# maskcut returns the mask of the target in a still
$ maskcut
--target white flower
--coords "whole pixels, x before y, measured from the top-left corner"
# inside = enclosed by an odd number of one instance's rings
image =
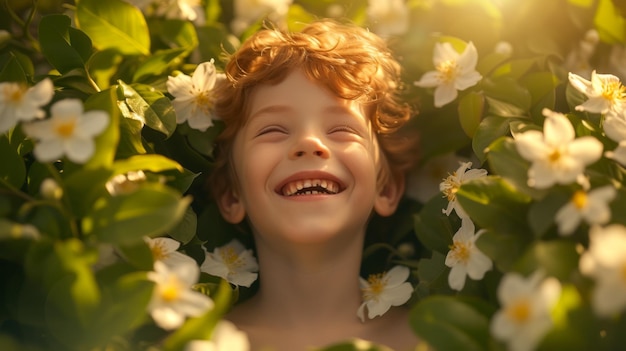
[[[614,160],[624,166],[626,166],[626,116],[622,116],[615,114],[608,114],[604,120],[603,125],[604,132],[609,138],[617,142],[618,146],[614,150],[605,152],[606,157]],[[622,113],[626,113],[626,110]]]
[[[257,272],[259,268],[256,259],[253,255],[252,250],[247,250],[238,240],[234,239],[225,245],[214,249],[213,253],[206,252],[205,260],[200,267],[201,271],[205,272],[211,275],[223,278],[234,285],[241,286],[250,287],[252,283],[259,277]]]
[[[221,320],[216,325],[212,333],[211,340],[193,340],[186,344],[184,351],[246,351],[250,350],[250,343],[246,333],[236,328],[236,327],[232,322],[225,320]]]
[[[441,180],[446,178],[450,169],[457,167],[462,162],[467,162],[467,159],[456,156],[454,153],[448,153],[443,155],[434,157],[430,159],[422,166],[414,171],[408,176],[408,180],[406,192],[407,196],[420,202],[424,203],[440,193],[440,186]]]
[[[571,235],[583,219],[588,225],[602,225],[607,223],[611,217],[611,212],[608,203],[614,199],[616,195],[616,189],[611,185],[607,185],[588,192],[584,190],[579,190],[574,193],[570,201],[556,212],[555,220],[558,225],[559,234],[564,235]]]
[[[181,124],[187,121],[190,127],[197,130],[204,131],[213,125],[213,119],[218,119],[213,113],[214,101],[213,90],[218,79],[223,79],[224,74],[216,72],[213,60],[198,65],[191,77],[184,74],[180,74],[175,77],[169,76],[166,84],[168,92],[174,97],[172,104],[176,113],[177,124]]]
[[[515,273],[507,273],[502,279],[497,290],[497,294],[501,307],[495,314],[491,320],[490,329],[493,336],[507,343],[507,349],[513,351],[528,351],[533,350],[551,328],[553,324],[550,313],[560,294],[561,287],[559,282],[554,278],[543,279],[543,274],[537,271],[527,278]]]
[[[165,237],[149,238],[151,237],[143,237],[144,240],[150,248],[154,261],[160,261],[171,267],[183,264],[191,263],[197,265],[196,261],[189,256],[177,251],[180,246],[179,242],[173,239]]]
[[[595,280],[595,285],[592,291],[591,302],[595,312],[600,316],[607,317],[620,312],[626,310],[626,227],[620,224],[612,224],[603,228],[598,226],[592,227],[589,234],[590,243],[588,250],[581,255],[579,266],[581,273],[591,277]]]
[[[568,119],[562,114],[544,108],[543,113],[546,117],[543,132],[533,130],[515,135],[515,146],[521,157],[533,163],[528,171],[528,186],[545,189],[555,184],[570,184],[583,174],[586,166],[595,162],[601,157],[603,147],[602,143],[592,136],[585,136],[575,139],[575,131]]]
[[[235,17],[231,25],[233,32],[238,35],[242,33],[249,25],[267,16],[269,20],[275,23],[281,22],[286,16],[293,0],[234,0],[234,11]]]
[[[125,174],[119,174],[112,177],[105,185],[108,192],[112,195],[128,194],[133,192],[137,190],[142,182],[147,180],[145,173],[141,170],[137,171],[131,171]]]
[[[194,263],[181,264],[173,267],[169,267],[164,263],[158,260],[154,264],[154,271],[148,272],[148,279],[156,283],[151,300],[147,308],[155,323],[160,327],[167,330],[171,330],[180,327],[184,322],[187,316],[198,317],[214,307],[213,301],[207,296],[203,294],[192,290],[192,285],[198,281],[200,272],[198,266]]]
[[[60,200],[62,197],[64,192],[62,187],[58,184],[56,180],[52,178],[45,178],[40,185],[40,192],[42,196],[46,199],[53,200]]]
[[[50,102],[54,94],[54,87],[52,82],[48,77],[30,88],[23,84],[12,82],[0,82],[0,133],[4,133],[14,127],[20,121],[30,121],[36,118],[44,118],[45,112],[40,108]]]
[[[39,140],[34,149],[34,156],[41,162],[50,162],[59,159],[65,154],[70,161],[82,164],[89,160],[95,152],[95,143],[93,139],[104,131],[109,123],[109,116],[107,112],[98,110],[83,112],[83,102],[77,99],[66,99],[57,102],[51,106],[51,117],[45,120],[28,123],[23,125],[24,132],[30,137]]]
[[[409,29],[409,11],[405,0],[389,0],[385,1],[373,0],[369,0],[368,3],[367,13],[370,23],[372,23],[374,27],[374,32],[381,36],[402,35]]]
[[[458,91],[464,90],[477,84],[482,78],[479,72],[475,70],[478,58],[477,50],[471,41],[468,43],[464,51],[460,55],[449,42],[435,43],[433,60],[436,70],[427,72],[423,75],[419,81],[414,82],[415,85],[421,87],[436,87],[434,94],[434,103],[435,107],[441,107],[451,102],[456,99],[458,95]]]
[[[456,199],[456,194],[463,183],[467,182],[467,181],[487,176],[487,171],[483,169],[470,169],[472,162],[463,162],[456,171],[451,174],[441,182],[439,187],[444,196],[449,200],[448,205],[446,209],[442,211],[444,213],[449,216],[453,209],[456,213],[461,218],[466,218],[468,216]]]
[[[494,52],[501,55],[511,56],[513,54],[513,50],[514,50],[513,46],[510,42],[506,41],[498,41],[494,47]]]
[[[410,298],[413,292],[413,287],[407,280],[410,274],[409,268],[402,266],[395,266],[386,273],[370,275],[367,280],[360,278],[360,286],[363,297],[363,302],[357,311],[357,315],[363,322],[365,319],[364,311],[367,306],[367,317],[370,319],[381,316],[389,310],[391,306],[400,306],[407,302]]]
[[[445,265],[451,268],[448,278],[448,282],[451,288],[458,291],[463,289],[467,276],[475,280],[481,280],[487,271],[492,269],[492,261],[476,247],[475,242],[479,238],[483,231],[475,232],[475,228],[474,224],[470,219],[464,218],[461,226],[453,237],[453,244],[450,248],[445,260]]]
[[[200,0],[125,0],[128,2],[138,7],[148,16],[163,17],[169,19],[173,19],[188,20],[193,22],[197,25],[204,25],[206,21],[203,7]]]
[[[599,113],[604,114],[610,111],[619,112],[625,108],[626,104],[626,88],[621,83],[618,77],[610,74],[597,74],[595,70],[591,73],[591,81],[587,80],[573,73],[569,72],[569,81],[572,86],[589,98],[582,104],[575,107],[577,111],[585,111],[593,113]]]

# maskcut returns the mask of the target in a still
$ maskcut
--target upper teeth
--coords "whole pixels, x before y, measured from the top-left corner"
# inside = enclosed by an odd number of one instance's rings
[[[281,191],[284,196],[327,193],[334,194],[338,192],[339,188],[339,184],[331,180],[323,179],[305,179],[290,182],[283,186]]]

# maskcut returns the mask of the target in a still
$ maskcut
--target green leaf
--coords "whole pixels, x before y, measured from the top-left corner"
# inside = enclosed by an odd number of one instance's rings
[[[488,109],[489,113],[497,116],[506,117],[515,117],[522,118],[526,117],[526,112],[522,109],[512,104],[492,98],[488,95],[486,98],[489,107]]]
[[[171,229],[168,233],[172,238],[180,242],[184,245],[190,242],[195,237],[197,228],[197,215],[191,207],[188,207],[186,210],[182,219],[175,227]]]
[[[485,91],[484,93],[490,100],[497,100],[503,103],[514,106],[514,108],[518,109],[513,116],[524,116],[531,106],[531,95],[526,88],[522,86],[516,81],[508,77],[501,78],[484,80],[482,84]],[[506,114],[502,116],[508,117]]]
[[[133,118],[139,118],[147,126],[164,134],[169,138],[176,128],[176,115],[170,100],[164,95],[149,85],[137,84],[129,85],[121,81],[118,81],[122,90],[122,93],[131,111],[138,115]]]
[[[537,112],[541,112],[542,107],[546,107],[553,109],[555,94],[555,90],[560,82],[554,74],[550,72],[538,72],[536,73],[532,73],[524,77],[521,82],[526,88],[530,94],[531,98],[531,105],[535,105],[543,101],[547,96],[552,103],[552,105],[546,106],[540,106]]]
[[[46,322],[51,333],[65,345],[80,349],[90,348],[85,332],[90,321],[96,318],[94,314],[101,299],[101,293],[92,271],[92,266],[97,260],[97,254],[95,250],[86,248],[79,239],[71,239],[66,241],[54,243],[52,254],[48,256],[48,264],[59,270],[55,273],[56,279],[52,282],[46,302],[45,308]]]
[[[501,137],[509,135],[510,131],[509,126],[510,120],[507,118],[490,115],[482,119],[472,139],[472,149],[482,164],[486,160],[487,156],[488,148],[494,141]]]
[[[0,72],[0,82],[16,82],[28,84],[29,78],[34,76],[34,67],[29,57],[17,51],[11,51],[2,57],[3,66]]]
[[[117,160],[113,165],[114,174],[124,174],[132,171],[145,170],[153,172],[159,172],[167,170],[175,169],[182,172],[183,168],[177,162],[159,154],[146,154],[144,155],[137,155],[121,160]]]
[[[452,238],[456,230],[451,222],[451,219],[442,212],[448,205],[448,200],[441,196],[436,196],[426,203],[418,214],[414,216],[414,220],[415,232],[420,242],[429,249],[435,251],[445,254],[449,251],[449,247],[452,243]]]
[[[90,36],[95,47],[100,50],[110,49],[114,49],[124,55],[144,55],[146,56],[150,54],[150,40],[148,28],[144,17],[140,10],[136,7],[127,2],[120,0],[109,0],[105,1],[97,0],[81,0],[77,2],[76,15],[77,26]]]
[[[116,152],[116,158],[123,159],[140,155],[146,154],[147,151],[143,142],[142,133],[144,124],[140,118],[135,119],[138,115],[131,111],[125,101],[118,101],[118,106],[123,118],[120,119],[120,138]]]
[[[83,220],[82,225],[84,232],[98,237],[101,241],[116,244],[129,244],[141,240],[143,236],[154,236],[168,231],[180,221],[191,201],[190,197],[181,198],[179,193],[160,184],[152,183],[144,183],[139,189],[129,194],[123,194],[106,198],[101,198]]]
[[[83,217],[93,206],[96,201],[102,196],[106,194],[105,184],[114,173],[109,169],[101,168],[99,169],[79,169],[67,176],[64,180],[65,191],[71,205],[72,211],[76,217]]]
[[[124,275],[120,277],[112,283],[108,282],[103,285],[103,298],[97,312],[97,317],[92,320],[88,332],[91,339],[93,339],[95,344],[104,346],[114,338],[124,334],[130,330],[139,326],[146,318],[146,309],[151,297],[154,284],[146,279],[146,275],[143,271]]]
[[[546,191],[536,189],[528,186],[528,177],[527,175],[530,163],[522,158],[517,151],[514,140],[508,137],[502,137],[493,142],[488,149],[487,158],[490,166],[494,173],[499,175],[504,178],[514,186],[518,190],[536,199],[540,199],[545,195]]]
[[[194,340],[210,339],[212,333],[215,326],[231,306],[232,290],[229,283],[224,280],[222,280],[218,288],[217,294],[213,295],[214,297],[215,307],[200,317],[188,319],[186,323],[166,339],[163,346],[165,351],[174,351],[183,350],[185,346],[189,341]]]
[[[620,13],[611,0],[599,0],[599,2],[594,20],[595,27],[598,31],[601,41],[610,44],[623,44],[626,40],[626,19]]]
[[[150,22],[150,31],[152,35],[157,37],[168,47],[177,48],[181,48],[188,52],[189,52],[196,48],[199,42],[195,27],[193,23],[187,20],[167,19],[159,19]]]
[[[212,59],[216,59],[216,66],[219,66],[219,59],[224,52],[234,52],[235,50],[240,44],[239,40],[221,25],[215,24],[212,25],[207,25],[197,28],[197,33],[199,42],[198,49],[202,61],[208,61]]]
[[[493,260],[494,264],[500,271],[505,272],[510,271],[519,258],[523,254],[526,247],[533,238],[530,236],[514,235],[497,233],[488,229],[477,239],[476,244],[479,249],[486,255]]]
[[[0,153],[2,156],[2,162],[0,162],[0,178],[2,181],[0,187],[5,187],[5,184],[9,184],[16,189],[20,189],[24,183],[26,176],[26,169],[23,158],[17,153],[17,149],[11,145],[7,136],[6,133],[0,135]]]
[[[610,332],[606,327],[599,323],[594,315],[588,306],[584,306],[583,299],[576,287],[571,285],[563,285],[561,294],[552,312],[552,317],[554,321],[554,326],[541,341],[537,348],[538,351],[564,350],[573,351],[600,350],[617,350],[624,344],[619,344],[620,346],[604,348],[602,342],[609,339],[601,336],[603,332],[607,334]],[[621,330],[617,333],[623,335]]]
[[[543,236],[555,223],[555,215],[560,208],[569,200],[569,195],[561,191],[552,191],[544,197],[532,203],[529,210],[528,222],[534,233],[537,238]]]
[[[39,27],[39,36],[42,52],[47,59],[57,70],[63,74],[77,68],[84,69],[87,61],[92,53],[92,46],[91,39],[83,32],[75,28],[71,27],[71,19],[65,15],[47,15],[42,18]]]
[[[514,270],[524,274],[529,274],[539,269],[545,272],[548,276],[553,276],[563,281],[569,280],[573,274],[577,271],[579,255],[576,250],[576,243],[571,241],[559,240],[553,240],[551,241],[539,241],[530,246],[524,254],[514,266]]]
[[[162,50],[153,54],[142,63],[136,70],[133,76],[133,82],[140,82],[150,77],[162,75],[168,71],[169,71],[171,66],[175,66],[180,63],[188,51],[184,48],[176,48],[174,49]]]
[[[95,110],[101,110],[109,113],[109,124],[105,131],[95,138],[96,152],[88,162],[84,166],[85,169],[107,168],[111,166],[115,157],[116,149],[119,139],[119,124],[120,114],[117,105],[117,96],[114,88],[91,95],[86,101],[84,105],[86,111]]]
[[[106,89],[110,87],[113,78],[117,72],[118,68],[122,61],[122,56],[115,49],[106,49],[94,53],[87,64],[90,75],[100,89]]]
[[[527,225],[526,216],[528,205],[531,199],[526,195],[516,190],[502,178],[495,176],[488,176],[471,180],[463,183],[456,194],[457,200],[476,224],[482,228],[488,228],[501,233],[514,233],[527,234],[530,230]]]
[[[461,126],[468,137],[473,137],[481,121],[485,106],[484,96],[481,93],[471,92],[459,100],[458,112]]]
[[[429,345],[438,350],[487,350],[489,343],[489,318],[478,311],[471,306],[453,297],[441,296],[431,296],[420,301],[411,309],[410,320],[411,326],[421,339],[425,340]]]

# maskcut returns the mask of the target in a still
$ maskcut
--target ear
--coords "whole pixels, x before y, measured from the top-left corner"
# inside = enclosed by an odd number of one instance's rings
[[[218,200],[218,204],[220,212],[226,221],[230,223],[235,224],[239,223],[244,220],[245,214],[245,208],[238,194],[235,194],[234,191],[228,190],[221,195]]]
[[[404,176],[400,175],[395,177],[391,176],[389,180],[377,195],[374,206],[374,210],[381,216],[389,216],[394,213],[404,192],[405,187]]]

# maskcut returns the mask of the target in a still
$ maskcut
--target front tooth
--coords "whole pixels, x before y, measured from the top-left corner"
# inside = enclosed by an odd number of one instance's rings
[[[307,188],[312,186],[311,181],[312,180],[305,180],[304,183],[304,187],[306,187]]]
[[[333,182],[332,182],[328,184],[328,190],[332,192],[333,193],[337,193],[338,189],[338,187],[337,183]]]
[[[298,181],[297,180],[296,185],[297,190],[300,190],[304,188],[304,184],[303,181]]]
[[[312,185],[315,186],[319,186],[321,181],[319,180],[321,179],[316,179],[312,180]]]
[[[327,189],[328,189],[328,182],[325,180],[321,180],[320,184],[319,184],[322,188]]]

